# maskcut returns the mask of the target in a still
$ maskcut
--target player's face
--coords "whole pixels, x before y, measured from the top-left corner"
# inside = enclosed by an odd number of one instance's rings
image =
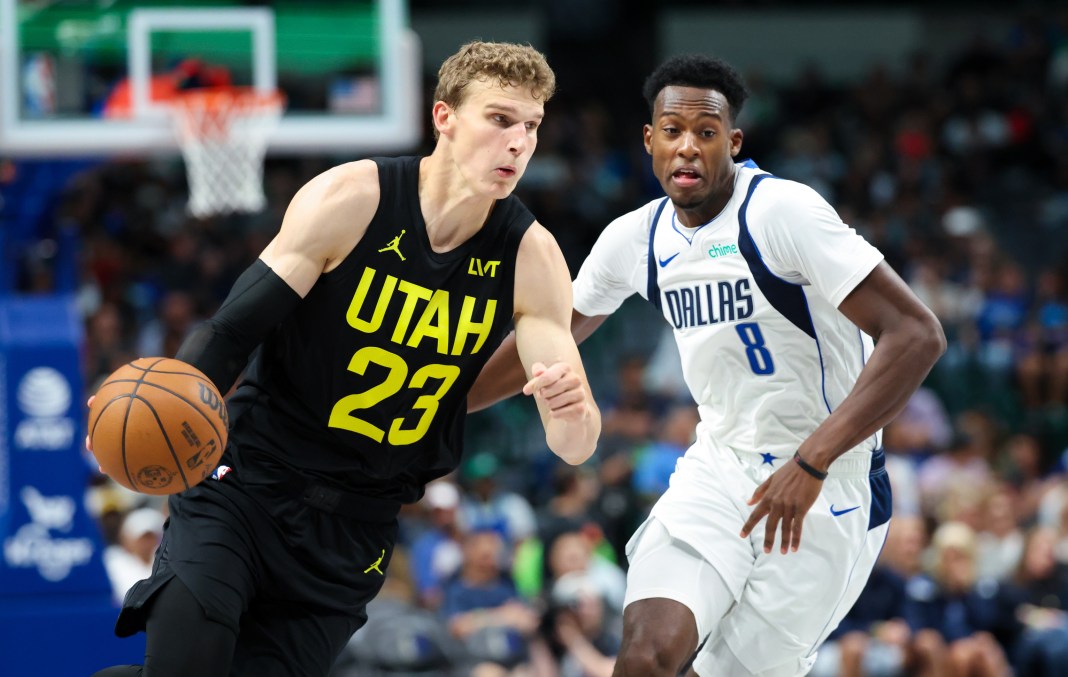
[[[442,116],[439,132],[450,139],[452,156],[461,175],[476,191],[498,199],[505,197],[511,193],[522,176],[537,145],[537,131],[544,115],[543,103],[533,97],[529,89],[509,86],[502,87],[495,82],[473,81],[467,86],[463,102],[454,110],[439,102],[438,106],[445,106],[447,114]]]
[[[644,126],[645,147],[652,157],[653,170],[664,190],[684,217],[688,215],[696,225],[706,222],[721,210],[733,191],[734,167],[733,158],[741,149],[742,131],[731,127],[730,109],[726,98],[718,91],[704,88],[667,86],[659,94],[655,103],[652,123]]]

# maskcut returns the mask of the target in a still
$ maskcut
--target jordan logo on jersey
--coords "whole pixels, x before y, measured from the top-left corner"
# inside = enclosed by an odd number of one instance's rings
[[[366,574],[374,571],[381,575],[384,575],[384,572],[380,569],[380,565],[383,559],[385,554],[385,550],[383,549],[379,558],[362,572]]]
[[[384,247],[378,250],[379,253],[390,251],[394,251],[399,256],[402,261],[405,261],[406,259],[399,249],[399,244],[402,237],[406,232],[406,230],[402,229],[399,235],[394,238]]]

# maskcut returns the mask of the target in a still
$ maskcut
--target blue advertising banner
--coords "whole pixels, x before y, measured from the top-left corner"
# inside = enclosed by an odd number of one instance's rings
[[[108,584],[101,558],[101,544],[98,528],[83,506],[89,467],[82,455],[83,388],[79,362],[81,326],[71,298],[11,297],[0,302],[0,397],[3,413],[0,422],[0,482],[0,597],[61,592],[107,592]]]
[[[111,663],[141,662],[144,640],[120,642],[111,632],[117,611],[102,557],[104,545],[97,525],[85,508],[85,493],[91,467],[84,448],[84,390],[80,367],[82,324],[72,297],[0,297],[0,674],[86,675]],[[63,638],[63,652],[54,652],[56,639]]]

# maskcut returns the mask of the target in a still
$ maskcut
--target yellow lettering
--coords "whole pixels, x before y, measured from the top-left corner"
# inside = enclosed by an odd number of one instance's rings
[[[346,314],[347,321],[353,328],[366,333],[374,333],[380,326],[390,299],[397,283],[397,279],[391,275],[387,275],[374,310],[370,320],[360,319],[359,314],[367,297],[375,272],[373,268],[367,267],[364,271],[355,293]]]
[[[418,300],[429,300],[432,294],[431,290],[407,281],[401,280],[398,286],[398,291],[406,294],[404,304],[396,327],[391,338],[392,341],[399,344],[403,342],[404,335],[406,334]]]
[[[436,339],[438,343],[437,350],[440,354],[448,354],[449,324],[449,293],[444,290],[435,290],[421,317],[407,342],[409,347],[417,347],[424,337]]]
[[[479,260],[475,258],[471,258],[469,261],[469,267],[468,272],[470,275],[474,275],[478,276],[481,275],[481,271],[479,269],[478,262]]]
[[[488,299],[486,303],[486,309],[482,322],[477,322],[472,318],[476,299],[470,296],[465,296],[456,330],[456,336],[451,355],[460,355],[465,346],[467,336],[474,333],[477,338],[470,354],[476,354],[481,348],[488,337],[492,326],[496,307],[496,299]]]
[[[490,277],[495,277],[497,267],[500,263],[500,261],[487,261],[485,263],[484,270],[488,273]]]

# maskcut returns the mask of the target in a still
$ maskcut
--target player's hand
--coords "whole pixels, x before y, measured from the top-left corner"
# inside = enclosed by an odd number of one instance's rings
[[[781,553],[796,552],[801,542],[803,519],[820,494],[823,482],[810,475],[794,463],[787,463],[773,474],[755,491],[747,504],[756,506],[742,529],[740,536],[746,539],[757,524],[766,516],[768,521],[765,528],[764,553],[771,553],[776,533],[781,523]]]
[[[85,440],[85,446],[88,451],[92,452],[92,448],[91,439],[88,433]],[[95,398],[95,395],[89,397],[86,404],[87,408],[91,408],[93,402]]]
[[[91,439],[90,435],[87,434],[85,441],[85,446],[88,451],[92,453],[93,452]],[[91,408],[93,402],[95,398],[95,395],[89,397],[86,404],[87,408]],[[103,468],[98,465],[98,469],[103,475],[104,473]]]
[[[589,415],[589,409],[587,405],[585,388],[579,376],[572,368],[570,364],[559,362],[547,366],[539,362],[532,365],[532,378],[523,386],[523,394],[532,395],[538,400],[545,403],[552,417],[571,420],[579,420]]]

